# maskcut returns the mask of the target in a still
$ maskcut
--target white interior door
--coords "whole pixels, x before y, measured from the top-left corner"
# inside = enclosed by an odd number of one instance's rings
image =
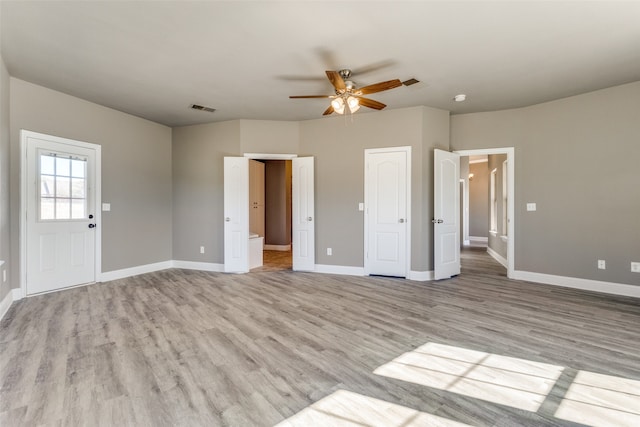
[[[30,295],[95,282],[96,278],[96,227],[97,221],[96,168],[99,146],[31,132],[22,131],[26,170],[25,196],[26,201],[25,258],[24,263],[26,294]]]
[[[447,278],[460,274],[460,188],[459,184],[460,162],[458,154],[436,149],[434,153],[434,275],[435,280]]]
[[[311,271],[315,270],[315,236],[314,195],[314,157],[302,157],[292,159],[292,233],[293,271]]]
[[[409,224],[408,219],[410,195],[409,187],[410,179],[410,147],[396,147],[398,148],[365,150],[365,273],[369,274],[402,277],[407,277],[408,265]]]
[[[249,159],[242,157],[224,157],[224,272],[244,273],[249,271],[249,255],[248,250],[249,228]]]

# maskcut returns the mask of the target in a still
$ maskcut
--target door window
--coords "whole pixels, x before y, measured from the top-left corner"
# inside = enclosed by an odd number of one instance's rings
[[[87,218],[87,158],[61,153],[39,152],[39,164],[38,185],[40,189],[39,196],[39,220],[46,221],[82,219]]]

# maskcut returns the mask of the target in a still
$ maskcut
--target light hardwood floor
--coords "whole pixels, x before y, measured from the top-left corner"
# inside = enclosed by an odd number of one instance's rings
[[[503,269],[480,249],[465,250],[462,276],[439,282],[415,282],[398,279],[341,276],[283,271],[232,275],[175,269],[29,298],[14,303],[0,325],[0,426],[36,425],[235,426],[272,426],[288,418],[292,425],[308,425],[310,419],[296,414],[313,404],[324,417],[333,402],[344,411],[332,419],[338,424],[352,416],[384,425],[447,425],[446,421],[478,426],[578,425],[559,417],[574,389],[576,378],[592,373],[626,379],[626,396],[610,416],[611,425],[639,412],[634,400],[635,382],[640,380],[640,304],[638,300],[508,280]],[[426,371],[441,369],[431,362],[425,363],[423,372],[400,380],[381,372],[389,365],[417,355],[428,361],[436,360],[430,351],[449,352],[443,363],[459,362],[455,353],[482,357],[475,367],[494,361],[494,368],[512,372],[516,364],[538,369],[541,363],[561,368],[558,377],[549,381],[538,408],[522,409],[493,398],[500,394],[486,377],[469,395],[452,385],[438,386]],[[365,417],[362,402],[383,414]],[[470,382],[465,371],[454,383]],[[601,401],[595,407],[610,405]]]

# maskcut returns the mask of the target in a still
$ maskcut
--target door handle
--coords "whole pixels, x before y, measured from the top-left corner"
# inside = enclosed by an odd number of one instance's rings
[[[312,217],[311,216],[307,218],[307,221],[312,221]]]
[[[439,224],[445,222],[441,219],[434,219],[433,218],[432,223],[437,224]]]
[[[400,218],[399,221],[399,223],[403,223],[406,221],[402,218]]]
[[[226,217],[225,220],[226,222],[230,222],[230,218],[228,217]]]
[[[91,228],[95,228],[96,226],[96,224],[88,224],[88,227]]]

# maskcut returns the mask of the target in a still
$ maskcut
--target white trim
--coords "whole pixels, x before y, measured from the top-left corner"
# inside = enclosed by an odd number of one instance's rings
[[[496,148],[465,150],[461,150],[453,151],[462,156],[502,154],[507,154],[507,159],[508,181],[507,185],[508,193],[508,230],[506,234],[510,237],[507,242],[507,259],[508,263],[507,272],[507,277],[511,278],[515,278],[515,224],[516,220],[515,207],[515,151],[514,147],[505,147],[503,148]]]
[[[469,239],[465,240],[463,240],[463,246],[470,246],[471,244],[471,240]]]
[[[471,243],[488,243],[488,237],[474,236],[470,236],[469,240],[470,240]]]
[[[417,281],[430,281],[434,280],[434,271],[410,271],[408,276],[407,277],[408,280]]]
[[[508,265],[507,260],[494,250],[492,248],[488,247],[487,248],[487,253],[498,262],[503,266],[508,269]]]
[[[100,280],[102,266],[101,259],[102,240],[101,177],[101,145],[30,131],[21,128],[20,134],[20,214],[18,219],[19,233],[20,238],[19,245],[19,282],[22,296],[26,296],[27,292],[26,285],[27,257],[27,249],[26,245],[27,237],[26,217],[27,211],[27,150],[27,138],[32,137],[83,148],[94,150],[95,154],[95,159],[94,216],[97,226],[95,229],[95,243],[94,276],[96,282]]]
[[[328,265],[316,264],[314,272],[317,273],[332,274],[341,275],[362,276],[366,275],[363,267],[346,266],[332,265]]]
[[[411,167],[412,163],[412,146],[399,146],[397,147],[390,147],[370,149],[364,149],[364,201],[365,213],[364,218],[364,239],[363,243],[364,249],[364,266],[363,270],[365,275],[370,275],[367,255],[368,247],[369,219],[368,212],[368,198],[369,188],[367,168],[367,158],[369,154],[382,153],[388,153],[401,151],[407,153],[406,178],[406,227],[406,260],[405,273],[408,278],[411,270],[411,241],[412,221],[411,217],[412,205],[412,187],[411,185],[412,171]]]
[[[515,271],[513,279],[545,284],[564,287],[610,294],[640,298],[640,286],[578,278],[523,271]]]
[[[13,289],[11,289],[0,302],[0,320],[2,320],[10,308],[13,302],[14,302]]]
[[[171,268],[173,267],[174,263],[173,261],[165,261],[161,262],[137,266],[123,269],[104,272],[100,275],[99,281],[104,282],[121,279],[142,274],[154,272]]]
[[[224,272],[224,264],[218,263],[196,262],[188,261],[174,260],[170,263],[172,263],[172,268],[184,269],[205,271],[214,272]]]
[[[508,240],[508,236],[504,235],[501,235],[500,238],[503,242],[507,242]]]
[[[275,245],[265,244],[263,248],[264,250],[281,251],[291,251],[291,244],[285,245]]]
[[[290,160],[298,157],[297,154],[284,154],[262,153],[244,153],[244,157],[251,159],[272,160]]]
[[[488,162],[488,158],[485,158],[483,159],[469,160],[469,164],[487,163]]]

